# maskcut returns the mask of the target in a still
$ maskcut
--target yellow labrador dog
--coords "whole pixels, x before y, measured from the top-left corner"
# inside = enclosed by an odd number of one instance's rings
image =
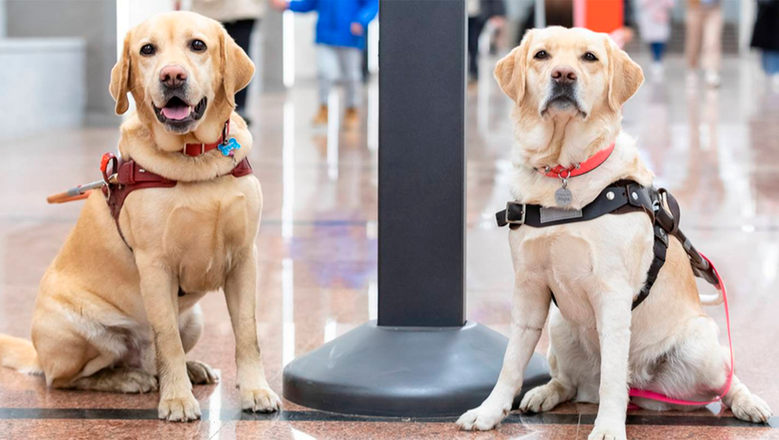
[[[128,195],[116,221],[102,193],[94,192],[87,200],[78,221],[41,281],[32,324],[32,342],[0,336],[0,365],[20,370],[43,371],[47,384],[54,387],[132,393],[160,390],[159,417],[173,421],[191,421],[201,416],[199,405],[192,393],[192,383],[213,383],[218,377],[204,363],[187,361],[184,355],[194,347],[202,331],[201,309],[197,303],[207,292],[223,289],[235,333],[237,374],[243,409],[254,411],[276,411],[281,401],[267,384],[262,365],[255,322],[257,251],[255,244],[262,204],[261,186],[255,176],[235,177],[229,174],[250,152],[253,141],[244,121],[234,111],[234,93],[248,85],[255,69],[249,58],[217,22],[194,13],[178,12],[156,15],[127,32],[120,61],[113,68],[110,87],[119,115],[129,109],[127,93],[132,93],[138,109],[122,126],[119,148],[123,161],[133,160],[145,170],[178,182],[174,187],[141,189]],[[217,142],[227,124],[230,136],[242,147],[228,157],[216,149],[194,156],[182,154],[185,144],[204,144]]]
[[[631,304],[645,282],[653,253],[653,231],[649,216],[640,211],[619,215],[605,215],[594,220],[539,228],[523,226],[510,232],[509,238],[515,272],[511,336],[497,385],[481,406],[466,413],[456,423],[463,429],[489,430],[495,427],[509,412],[523,382],[523,375],[549,314],[552,291],[559,307],[551,308],[549,361],[553,380],[526,393],[519,409],[531,412],[549,411],[561,402],[574,400],[601,404],[590,439],[624,439],[629,386],[698,401],[713,398],[726,382],[730,365],[728,350],[719,345],[717,324],[703,311],[688,258],[679,241],[672,237],[665,264],[647,299],[631,313]],[[550,28],[528,31],[520,45],[498,63],[494,74],[501,88],[515,103],[512,113],[516,133],[514,197],[521,203],[555,207],[560,181],[537,172],[547,166],[579,164],[615,142],[613,153],[592,172],[569,179],[572,209],[579,209],[594,200],[603,189],[619,179],[630,179],[644,186],[652,186],[653,175],[642,162],[632,139],[621,131],[621,106],[636,92],[644,80],[641,69],[605,35],[583,29]],[[772,415],[769,407],[734,376],[732,386],[723,400],[738,419],[763,423]],[[671,406],[656,401],[635,399],[635,403],[647,409],[666,410]]]

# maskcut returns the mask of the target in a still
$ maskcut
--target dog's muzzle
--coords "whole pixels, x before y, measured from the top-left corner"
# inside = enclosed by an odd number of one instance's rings
[[[558,82],[552,82],[549,93],[544,101],[540,112],[541,116],[545,116],[550,109],[565,111],[574,108],[581,117],[586,118],[587,114],[582,108],[576,93],[576,83],[568,83],[562,84]]]

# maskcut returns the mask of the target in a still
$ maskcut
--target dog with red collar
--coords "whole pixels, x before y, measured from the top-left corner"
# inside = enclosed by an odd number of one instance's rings
[[[119,115],[129,110],[128,93],[132,94],[137,108],[120,127],[119,158],[106,154],[101,165],[103,181],[76,188],[73,195],[79,196],[85,189],[102,187],[103,191],[92,191],[72,232],[41,281],[32,324],[32,342],[0,335],[0,365],[20,370],[42,372],[50,387],[141,394],[159,389],[158,417],[171,421],[193,421],[201,416],[199,404],[192,391],[192,385],[218,382],[216,372],[204,363],[185,359],[202,334],[203,317],[198,301],[210,292],[223,291],[236,340],[236,377],[244,411],[267,412],[279,410],[282,400],[271,390],[264,373],[255,317],[258,250],[255,243],[262,209],[262,189],[247,160],[253,140],[244,120],[235,112],[234,94],[248,85],[254,71],[253,63],[218,22],[190,12],[175,12],[156,15],[128,31],[119,60],[112,71],[110,89]]]
[[[501,88],[515,103],[512,112],[517,142],[512,190],[515,199],[498,216],[499,224],[510,224],[509,241],[515,272],[511,333],[498,383],[482,405],[462,415],[456,425],[465,430],[492,430],[509,413],[523,383],[523,374],[548,318],[549,323],[551,382],[523,394],[520,411],[545,412],[566,401],[600,403],[590,440],[626,439],[626,410],[630,402],[646,409],[663,410],[720,399],[738,419],[763,423],[772,415],[769,407],[734,375],[731,353],[719,344],[717,324],[705,314],[694,278],[699,273],[725,291],[716,271],[689,243],[678,230],[679,211],[672,198],[653,188],[653,175],[642,162],[632,139],[621,130],[621,106],[637,91],[644,79],[640,67],[606,35],[582,29],[549,28],[527,32],[520,45],[498,63],[494,74]]]

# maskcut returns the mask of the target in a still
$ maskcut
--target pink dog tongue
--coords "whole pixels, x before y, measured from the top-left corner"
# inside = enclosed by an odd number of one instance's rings
[[[190,107],[186,106],[177,106],[175,107],[165,107],[161,109],[162,114],[168,119],[175,120],[180,120],[186,118],[190,113]]]

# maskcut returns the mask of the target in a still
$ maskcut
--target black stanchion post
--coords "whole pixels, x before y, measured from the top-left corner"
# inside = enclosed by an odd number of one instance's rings
[[[497,380],[507,342],[505,337],[479,324],[465,321],[465,150],[464,146],[466,35],[465,0],[430,1],[380,0],[379,225],[379,303],[378,322],[370,322],[291,362],[284,370],[284,397],[300,405],[333,412],[370,415],[414,417],[454,416],[476,406],[488,395]],[[525,390],[549,379],[544,360],[536,355],[527,370]]]

